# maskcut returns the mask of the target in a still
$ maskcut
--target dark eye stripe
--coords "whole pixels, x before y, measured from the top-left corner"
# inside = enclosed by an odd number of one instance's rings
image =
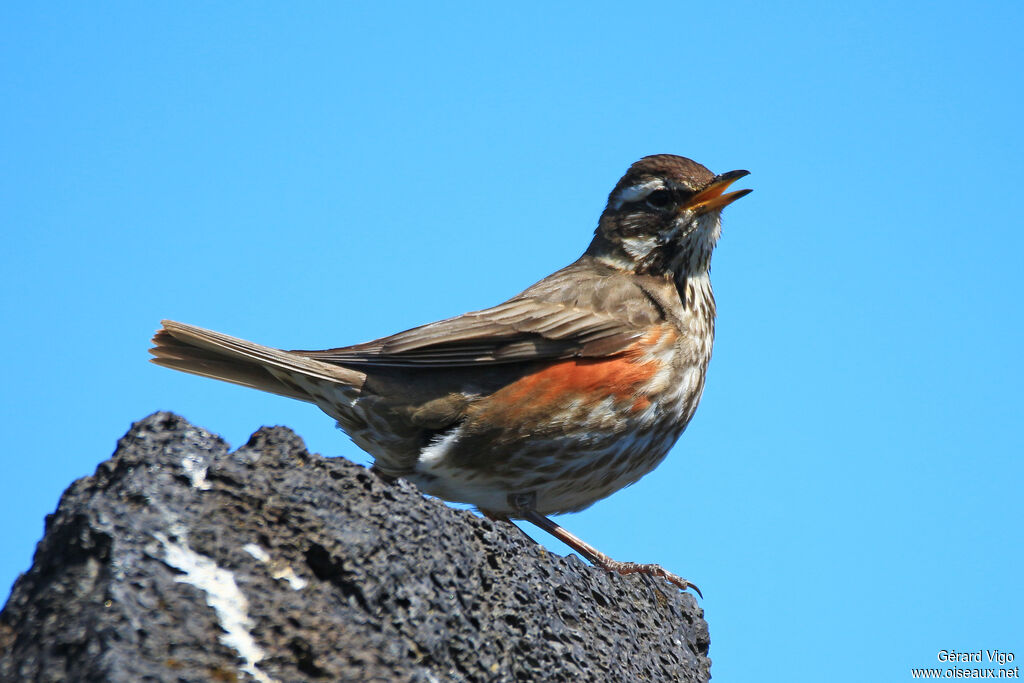
[[[646,201],[647,204],[655,208],[661,209],[666,207],[671,203],[672,199],[671,193],[667,190],[663,189],[659,189],[652,192],[647,196]]]

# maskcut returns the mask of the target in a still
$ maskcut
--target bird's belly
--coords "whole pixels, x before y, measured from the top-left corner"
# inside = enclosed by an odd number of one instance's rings
[[[633,369],[632,385],[621,378],[629,376],[619,372],[615,381],[604,381],[599,368],[583,367],[585,391],[570,391],[552,386],[563,374],[581,371],[579,365],[548,372],[547,379],[531,377],[530,391],[514,386],[500,400],[484,404],[470,419],[431,443],[421,453],[414,473],[407,476],[426,492],[448,500],[466,502],[495,513],[513,513],[525,499],[542,515],[580,510],[641,478],[660,463],[692,417],[703,388],[703,368],[697,367],[666,372]]]

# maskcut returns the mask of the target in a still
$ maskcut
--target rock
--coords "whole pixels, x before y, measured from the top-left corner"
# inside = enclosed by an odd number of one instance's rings
[[[299,437],[284,427],[263,428],[234,453],[223,440],[170,413],[157,413],[139,422],[121,439],[114,457],[68,488],[47,525],[30,570],[19,578],[0,617],[0,680],[207,681],[579,681],[708,681],[708,629],[694,597],[648,577],[610,575],[575,558],[554,556],[513,528],[426,498],[405,481],[390,482],[342,458],[327,459],[308,453]]]

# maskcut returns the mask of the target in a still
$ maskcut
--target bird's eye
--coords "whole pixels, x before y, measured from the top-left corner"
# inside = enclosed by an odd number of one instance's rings
[[[665,209],[671,202],[671,194],[668,190],[662,189],[651,192],[646,199],[646,203],[650,206],[657,209]]]

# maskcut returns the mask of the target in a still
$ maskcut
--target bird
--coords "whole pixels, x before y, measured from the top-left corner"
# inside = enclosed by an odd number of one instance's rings
[[[424,492],[445,500],[470,504],[494,521],[528,521],[553,535],[600,568],[620,574],[646,574],[701,594],[696,585],[656,564],[616,561],[548,517],[581,510],[649,474],[665,457],[693,417],[703,392],[714,339],[716,306],[709,275],[712,253],[721,235],[721,210],[752,190],[726,191],[746,170],[716,174],[687,157],[659,153],[635,161],[612,189],[587,250],[576,260],[503,303],[359,344],[322,350],[281,350],[168,319],[153,337],[152,362],[162,366],[315,404],[374,459],[373,469],[385,477],[409,479]]]

